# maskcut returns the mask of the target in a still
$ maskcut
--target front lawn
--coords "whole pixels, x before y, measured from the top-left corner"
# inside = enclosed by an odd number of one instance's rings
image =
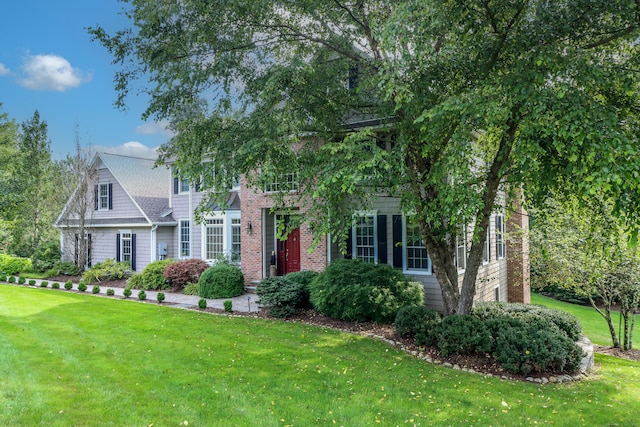
[[[603,317],[591,306],[585,306],[567,303],[534,293],[531,293],[531,302],[534,304],[540,304],[555,309],[566,311],[574,315],[581,323],[583,334],[589,338],[593,343],[604,346],[612,346],[612,341],[607,324]],[[617,330],[620,315],[618,312],[613,312],[612,317]],[[636,315],[636,325],[640,325],[640,315]],[[638,348],[637,343],[633,348]]]
[[[334,425],[352,426],[525,425],[639,425],[637,397],[640,393],[640,364],[598,355],[599,372],[588,380],[577,383],[544,386],[526,382],[511,382],[429,365],[379,341],[301,324],[252,318],[217,316],[186,310],[47,289],[0,285],[0,425],[37,425],[58,426],[83,425],[180,426],[289,426]]]

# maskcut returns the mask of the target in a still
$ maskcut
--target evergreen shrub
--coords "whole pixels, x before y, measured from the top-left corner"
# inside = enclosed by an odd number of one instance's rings
[[[140,290],[138,293],[138,299],[141,300],[146,300],[147,296],[145,291],[144,290]]]
[[[32,269],[32,264],[31,259],[27,258],[18,257],[0,253],[0,272],[9,276],[13,275],[17,275],[22,272],[28,271]]]
[[[59,289],[60,287],[60,283],[58,282],[53,282],[51,287],[53,288],[51,289]]]
[[[67,280],[64,285],[64,288],[67,290],[71,290],[73,286],[73,284],[71,280]]]
[[[84,281],[80,281],[78,284],[78,288],[77,286],[78,291],[83,292],[85,292],[87,290],[87,286]]]
[[[472,315],[452,315],[444,318],[441,323],[441,334],[438,342],[438,346],[445,357],[451,354],[465,355],[478,354],[484,354],[492,350],[492,338],[490,332],[482,320]]]
[[[126,287],[123,292],[123,294],[124,298],[128,298],[132,295],[132,291],[131,288],[127,287]]]
[[[115,294],[115,290],[111,288],[108,288],[106,292],[106,295],[109,296],[114,296]]]
[[[165,293],[162,292],[158,292],[157,295],[157,302],[161,304],[165,299]]]
[[[166,267],[175,262],[176,261],[172,259],[155,261],[147,265],[142,272],[131,277],[128,281],[129,286],[136,289],[149,290],[166,290],[171,288],[164,276],[164,272]]]
[[[94,285],[92,289],[92,293],[95,294],[101,293],[100,292],[100,286],[96,285]]]
[[[242,295],[244,292],[244,277],[240,269],[236,266],[222,263],[212,266],[202,273],[198,282],[198,295],[204,298],[230,298]]]
[[[296,313],[306,292],[305,286],[297,282],[291,281],[288,276],[283,277],[269,277],[261,280],[256,289],[256,294],[261,298],[258,302],[261,306],[268,309],[270,316],[282,318],[288,317]]]
[[[207,307],[207,303],[206,299],[202,298],[198,300],[198,307],[201,309],[205,309]]]
[[[48,287],[48,283],[49,285],[48,281],[43,281],[45,280],[41,281],[40,286],[41,287]]]
[[[11,283],[16,283],[16,277],[14,276],[9,276],[8,278],[8,282]]]
[[[394,321],[400,307],[407,305],[418,305],[423,304],[423,288],[421,284],[416,282],[410,282],[399,270],[395,270],[389,264],[375,264],[367,263],[356,260],[339,260],[331,263],[324,272],[311,282],[309,286],[311,303],[320,312],[330,317],[343,320],[359,322],[373,320],[379,323],[390,323]]]
[[[232,312],[232,301],[230,300],[225,300],[223,304],[225,313],[226,312]]]
[[[6,282],[7,280],[7,275],[5,274],[0,274],[0,282]]]
[[[320,274],[318,272],[307,270],[302,270],[302,271],[290,273],[285,276],[289,281],[300,284],[300,290],[301,296],[300,300],[298,304],[298,308],[314,308],[310,300],[309,287],[310,283]]]
[[[197,296],[198,294],[198,287],[197,283],[188,283],[188,284],[184,286],[182,293],[185,295],[193,295]]]
[[[19,276],[18,279],[18,284],[25,284],[26,282],[26,278],[23,276]]]
[[[29,279],[28,281],[28,285],[33,286],[35,286],[36,282],[36,280],[34,279]]]
[[[95,264],[82,275],[82,280],[88,284],[92,284],[94,283],[112,279],[115,280],[119,280],[127,277],[131,274],[129,262],[117,262],[112,259],[106,259],[104,262]]]
[[[419,345],[431,346],[436,342],[440,333],[441,319],[440,314],[433,310],[429,309],[423,305],[410,305],[401,307],[398,311],[395,321],[395,328],[398,335],[407,338],[414,338],[416,344]]]

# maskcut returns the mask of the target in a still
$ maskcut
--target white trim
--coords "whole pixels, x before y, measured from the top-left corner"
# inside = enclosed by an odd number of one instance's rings
[[[426,269],[408,269],[408,258],[407,251],[408,247],[407,238],[407,225],[409,224],[408,217],[404,214],[402,217],[402,268],[404,274],[415,275],[433,275],[433,269],[432,262],[429,255],[427,250],[428,268]],[[425,248],[426,251],[426,245]]]
[[[222,219],[222,253],[226,256],[232,256],[232,227],[235,225],[231,223],[236,219],[241,220],[241,211],[226,211],[225,213],[219,212],[214,212],[203,218],[203,222],[201,226],[201,259],[202,259],[210,263],[217,261],[213,258],[207,258],[207,220]],[[240,233],[242,237],[242,229]]]
[[[181,218],[177,220],[178,224],[178,227],[177,225],[178,233],[177,251],[179,259],[189,259],[193,257],[193,240],[192,221],[188,218]],[[189,253],[187,255],[183,255],[182,246],[183,241],[182,238],[182,228],[183,222],[188,223],[188,249]]]
[[[354,215],[354,219],[358,219],[356,220],[359,221],[363,218],[371,218],[373,231],[373,261],[375,264],[379,263],[378,244],[377,216],[377,211],[370,211],[361,215]],[[357,254],[358,245],[357,243],[358,237],[357,231],[360,224],[359,222],[352,226],[353,237],[352,242],[351,255],[353,259],[360,259]],[[369,245],[363,246],[361,247],[370,247]]]
[[[501,287],[499,283],[498,284],[494,286],[493,291],[494,289],[494,300],[500,302],[498,301],[502,301],[501,294]],[[498,298],[496,300],[496,295],[497,295]],[[496,293],[496,289],[498,291],[497,294]]]

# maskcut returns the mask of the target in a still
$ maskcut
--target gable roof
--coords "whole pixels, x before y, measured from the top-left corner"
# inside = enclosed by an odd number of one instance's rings
[[[155,160],[151,159],[105,153],[97,153],[96,158],[96,164],[99,159],[109,170],[117,181],[138,207],[142,213],[150,223],[176,222],[171,215],[167,215],[169,208],[169,185],[171,177],[170,169],[160,166],[155,168]]]

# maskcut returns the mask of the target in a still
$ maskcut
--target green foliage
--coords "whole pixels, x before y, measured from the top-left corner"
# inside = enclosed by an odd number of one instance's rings
[[[19,276],[18,279],[18,283],[21,284],[22,284],[26,283],[26,277],[22,276]]]
[[[200,277],[198,284],[198,295],[204,298],[229,298],[238,296],[244,294],[244,276],[241,271],[237,266],[226,264],[216,264],[205,271]]]
[[[59,240],[52,240],[39,244],[32,257],[33,269],[37,272],[44,272],[52,268],[58,264],[62,255],[60,248]]]
[[[80,268],[73,263],[67,262],[58,262],[52,266],[52,267],[45,271],[45,277],[53,277],[61,275],[74,276],[78,276],[81,272]]]
[[[80,281],[78,284],[78,288],[77,286],[78,291],[83,292],[85,292],[87,289],[87,285],[84,281]]]
[[[198,294],[198,287],[197,283],[188,283],[188,284],[184,286],[182,293],[185,295],[193,295],[197,296]]]
[[[41,287],[48,287],[49,283],[48,281],[41,281],[40,286]]]
[[[28,285],[33,286],[35,286],[36,282],[34,279],[29,279],[28,281]]]
[[[7,275],[5,274],[0,274],[0,282],[6,282],[7,280]]]
[[[225,300],[223,304],[224,310],[226,312],[232,312],[232,301],[230,300]]]
[[[132,294],[132,289],[130,287],[126,287],[123,291],[123,294],[124,298],[129,298]]]
[[[73,286],[73,284],[71,280],[67,280],[64,285],[64,288],[67,290],[71,290]]]
[[[100,293],[100,286],[96,285],[95,284],[92,288],[92,292],[93,294],[97,294]]]
[[[142,272],[131,277],[128,282],[128,285],[135,289],[150,290],[163,290],[170,289],[171,285],[167,281],[164,275],[165,268],[175,262],[175,260],[169,259],[161,260],[155,261],[147,265]]]
[[[147,297],[146,292],[144,290],[140,290],[138,293],[138,299],[141,300],[145,300]]]
[[[16,277],[14,276],[9,276],[8,278],[8,282],[11,283],[15,283],[16,281]]]
[[[492,339],[489,331],[481,319],[471,315],[446,316],[442,321],[441,326],[441,335],[438,342],[438,346],[445,357],[451,354],[457,354],[461,355],[470,354],[484,354],[491,351],[492,347]]]
[[[162,303],[165,299],[165,294],[162,292],[158,292],[157,295],[157,299],[158,303]]]
[[[207,306],[207,302],[205,298],[200,298],[198,301],[198,307],[201,309],[205,309]]]
[[[95,264],[82,275],[82,280],[89,284],[100,282],[112,279],[122,279],[128,277],[130,274],[130,265],[126,262],[117,262],[112,259],[106,259],[104,262]]]
[[[108,288],[106,292],[106,295],[109,296],[114,296],[115,294],[115,290],[111,288]]]
[[[256,289],[256,294],[261,298],[258,302],[262,307],[266,308],[271,316],[285,318],[290,316],[296,313],[302,302],[305,294],[308,294],[308,290],[302,283],[291,281],[288,276],[284,277],[269,277],[261,280]]]
[[[298,302],[298,307],[303,308],[311,308],[313,307],[310,301],[309,288],[310,283],[320,274],[314,271],[306,270],[302,270],[302,271],[290,273],[285,276],[289,281],[300,284],[300,288],[301,296],[299,304]]]
[[[331,263],[324,272],[317,277],[310,285],[310,299],[315,308],[322,313],[333,318],[352,321],[362,321],[373,320],[380,323],[393,322],[400,307],[407,305],[418,305],[423,304],[423,290],[421,284],[409,281],[400,271],[393,269],[389,264],[374,264],[366,263],[355,260],[339,260]]]
[[[31,270],[32,266],[31,260],[28,258],[24,258],[12,256],[5,254],[0,253],[0,270],[3,274],[12,275],[16,275],[22,272]]]
[[[211,266],[208,263],[199,259],[190,259],[188,260],[177,261],[166,266],[164,273],[165,280],[168,280],[173,289],[176,291],[180,290],[189,283],[197,283],[201,274]]]
[[[53,288],[51,289],[59,289],[60,287],[60,283],[58,282],[53,282],[51,287]]]
[[[397,335],[404,337],[412,337],[417,345],[431,346],[436,342],[440,334],[441,317],[436,311],[429,309],[423,305],[407,305],[399,309],[394,323]]]

